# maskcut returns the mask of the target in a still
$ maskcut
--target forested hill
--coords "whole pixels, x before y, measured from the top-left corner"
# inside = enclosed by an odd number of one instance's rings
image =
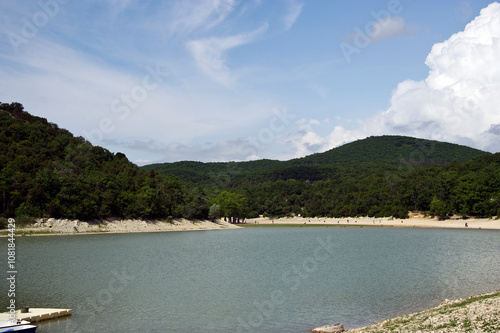
[[[218,163],[182,162],[160,164],[145,166],[144,170],[154,170],[164,175],[173,174],[189,187],[196,186],[202,188],[209,196],[214,197],[225,192],[237,193],[247,198],[247,216],[265,215],[271,216],[297,215],[308,216],[392,216],[400,218],[408,217],[408,211],[420,211],[445,218],[453,214],[465,216],[495,216],[500,214],[500,154],[492,154],[460,145],[401,136],[382,136],[369,138],[350,143],[326,152],[288,161],[263,160],[259,161]]]
[[[440,142],[397,136],[372,137],[347,144],[327,152],[289,161],[262,160],[249,162],[214,163],[182,162],[146,166],[141,169],[129,161],[123,153],[114,154],[99,146],[94,146],[81,137],[75,137],[69,132],[42,118],[31,115],[18,103],[0,104],[0,227],[6,217],[16,217],[18,222],[35,217],[50,217],[89,220],[113,217],[132,218],[215,218],[224,216],[235,219],[246,217],[298,215],[307,216],[383,216],[406,217],[409,211],[420,211],[443,217],[458,214],[465,216],[500,216],[500,153],[492,154],[462,146]]]
[[[20,103],[0,104],[0,217],[17,217],[18,221],[31,217],[47,217],[81,219],[99,219],[111,217],[145,218],[178,217],[206,217],[208,209],[199,203],[202,199],[185,191],[185,190],[174,176],[164,177],[156,173],[141,170],[121,153],[114,154],[99,146],[94,146],[81,137],[74,137],[71,133],[44,119],[28,114]]]
[[[453,162],[463,163],[475,157],[489,153],[468,147],[449,143],[402,136],[380,136],[378,137],[371,137],[346,144],[323,153],[319,153],[300,158],[287,161],[265,160],[242,162],[208,163],[185,161],[172,163],[154,164],[141,167],[145,170],[153,170],[165,175],[171,174],[188,183],[204,184],[208,186],[219,183],[225,179],[252,177],[261,181],[269,181],[293,179],[315,181],[321,180],[329,177],[339,168],[350,167],[375,168],[386,168],[429,165],[443,165]]]
[[[399,163],[403,160],[411,160],[413,164],[427,165],[438,164],[446,164],[454,161],[461,162],[465,162],[475,157],[485,154],[485,152],[480,150],[455,144],[403,136],[382,136],[372,137],[352,142],[330,150],[326,152],[315,154],[291,161],[303,164],[322,164],[353,165],[361,163],[366,163],[389,164]]]

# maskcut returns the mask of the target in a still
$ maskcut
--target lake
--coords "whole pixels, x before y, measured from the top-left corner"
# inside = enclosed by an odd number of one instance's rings
[[[38,237],[18,237],[16,241],[18,274],[16,303],[21,306],[74,309],[72,317],[39,324],[39,332],[301,332],[317,326],[342,322],[346,328],[362,326],[395,316],[424,309],[436,305],[445,299],[453,299],[496,290],[500,285],[500,232],[491,230],[386,228],[298,228],[255,228],[208,231],[131,234],[110,234]],[[7,238],[1,238],[0,245],[6,252]],[[8,306],[6,298],[2,296],[2,305]],[[6,267],[5,254],[2,258],[2,267]],[[4,280],[2,290],[8,289]]]

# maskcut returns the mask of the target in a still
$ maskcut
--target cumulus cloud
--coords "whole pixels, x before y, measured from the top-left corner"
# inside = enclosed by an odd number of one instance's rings
[[[492,125],[500,123],[500,61],[500,4],[494,3],[481,11],[480,15],[467,25],[464,30],[451,36],[448,40],[434,45],[426,60],[426,64],[429,68],[429,76],[423,81],[405,81],[399,84],[392,97],[390,108],[376,117],[381,125],[386,131],[407,134],[429,138],[473,145],[481,149],[498,150],[498,138],[488,131]]]
[[[423,81],[406,80],[398,84],[392,95],[391,105],[387,110],[377,113],[370,119],[351,131],[338,126],[326,137],[316,137],[311,130],[300,133],[289,142],[301,155],[315,152],[310,148],[320,146],[319,152],[330,149],[345,142],[373,135],[393,134],[406,135],[463,144],[493,152],[500,151],[500,60],[500,3],[492,3],[481,11],[479,16],[469,23],[464,30],[453,35],[447,40],[433,46],[425,62],[429,69],[429,76]]]

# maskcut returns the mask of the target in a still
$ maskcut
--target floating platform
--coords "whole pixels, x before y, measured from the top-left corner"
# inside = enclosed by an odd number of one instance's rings
[[[72,315],[72,309],[60,309],[38,308],[29,308],[28,312],[23,312],[19,310],[16,311],[16,320],[22,320],[27,321],[33,323],[53,319]],[[0,314],[0,322],[9,321],[9,312],[5,312]]]

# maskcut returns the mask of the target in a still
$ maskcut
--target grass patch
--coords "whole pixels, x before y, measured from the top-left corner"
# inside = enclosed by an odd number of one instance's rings
[[[18,236],[26,235],[43,234],[53,234],[54,232],[39,230],[28,230],[18,229],[15,231],[15,235]],[[0,235],[8,235],[8,231],[4,230],[2,231],[0,231]]]
[[[492,294],[477,296],[473,296],[460,302],[453,304],[448,305],[447,308],[451,308],[464,307],[468,305],[477,301],[484,300],[495,297],[500,296],[500,291],[498,291]]]

